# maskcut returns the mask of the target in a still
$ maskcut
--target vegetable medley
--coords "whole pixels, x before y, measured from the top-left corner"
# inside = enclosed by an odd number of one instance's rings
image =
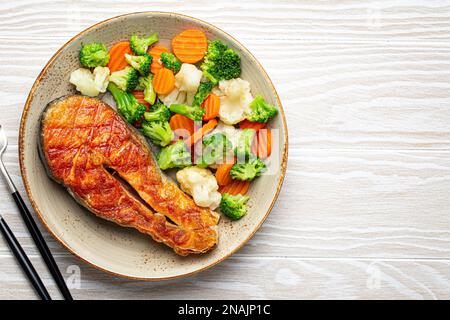
[[[219,207],[222,213],[233,220],[241,219],[247,212],[246,204],[249,198],[246,194],[252,181],[261,175],[266,169],[265,159],[271,155],[271,131],[265,125],[278,111],[276,107],[266,102],[261,95],[252,96],[250,83],[240,78],[241,70],[240,56],[220,40],[209,41],[203,31],[192,29],[182,32],[173,38],[171,43],[172,51],[160,44],[157,33],[147,36],[132,35],[129,40],[116,43],[108,50],[103,43],[83,44],[78,56],[82,67],[70,73],[70,82],[76,86],[76,90],[84,95],[95,97],[108,91],[115,100],[118,111],[125,120],[137,128],[156,145],[161,148],[156,160],[161,170],[177,169],[176,177],[182,189],[192,196],[197,205],[215,210]]]

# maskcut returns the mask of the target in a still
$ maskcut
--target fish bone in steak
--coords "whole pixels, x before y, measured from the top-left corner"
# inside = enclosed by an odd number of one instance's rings
[[[56,181],[64,185],[76,200],[99,217],[112,221],[122,226],[131,227],[151,236],[154,240],[164,243],[181,255],[206,252],[215,246],[218,240],[217,226],[219,218],[217,213],[209,209],[200,207],[173,182],[160,171],[147,143],[140,133],[128,124],[108,105],[100,100],[83,96],[74,95],[60,98],[49,103],[42,115],[40,137],[40,154],[49,175]]]

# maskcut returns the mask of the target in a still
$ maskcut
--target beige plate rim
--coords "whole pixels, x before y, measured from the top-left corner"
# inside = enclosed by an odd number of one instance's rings
[[[212,267],[228,258],[244,246],[254,235],[264,222],[272,209],[280,192],[286,172],[288,153],[288,134],[285,114],[277,92],[271,80],[262,66],[246,47],[233,37],[219,28],[205,21],[186,15],[172,12],[150,11],[141,11],[116,16],[97,23],[79,33],[63,45],[52,57],[46,64],[36,79],[28,95],[21,118],[19,133],[19,162],[23,182],[30,201],[39,218],[46,228],[49,233],[71,253],[82,261],[95,268],[112,275],[134,280],[154,281],[167,280],[185,277],[198,273]],[[62,51],[73,41],[91,30],[113,20],[136,15],[161,15],[174,16],[206,25],[210,28],[226,35],[238,44],[249,56],[258,67],[270,85],[276,97],[280,109],[280,113],[284,130],[284,149],[282,154],[281,173],[278,183],[276,193],[267,211],[259,224],[254,229],[251,233],[239,246],[223,257],[215,261],[208,265],[193,271],[173,276],[165,277],[136,277],[125,274],[114,272],[85,259],[79,253],[74,250],[52,231],[46,222],[43,215],[33,197],[27,177],[27,170],[24,164],[24,151],[26,122],[30,106],[35,92],[50,65],[57,59]]]

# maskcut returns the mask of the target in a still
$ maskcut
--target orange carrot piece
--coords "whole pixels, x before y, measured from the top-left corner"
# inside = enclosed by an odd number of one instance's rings
[[[163,69],[158,70],[156,74],[154,75],[153,84],[154,89],[156,93],[161,94],[167,94],[173,90],[175,85],[175,78],[174,74],[172,70],[165,68],[161,68]]]
[[[210,120],[199,129],[192,134],[189,138],[185,140],[187,147],[191,147],[193,145],[203,137],[217,126],[218,122],[216,119],[211,119],[213,120]]]
[[[227,193],[231,195],[236,195],[238,194],[245,195],[248,191],[250,185],[250,181],[246,181],[234,180],[232,182],[224,186],[219,187],[218,191],[222,194]]]
[[[258,148],[259,144],[258,139],[258,134],[256,134],[253,139],[251,147],[251,153],[255,155],[256,156],[258,156]]]
[[[215,118],[219,115],[220,107],[220,98],[216,95],[212,93],[210,93],[207,97],[202,104],[202,108],[205,109],[205,113],[203,117],[203,120],[210,120]]]
[[[217,182],[219,186],[224,186],[232,182],[233,181],[230,172],[235,163],[234,159],[233,162],[221,164],[217,169],[215,175]]]
[[[265,159],[269,157],[271,153],[272,146],[271,144],[272,140],[271,135],[271,131],[268,127],[263,129],[259,130],[257,134],[254,138],[252,142],[251,151],[252,153],[262,159]]]
[[[158,45],[159,46],[153,46],[148,52],[149,55],[152,56],[151,73],[156,74],[156,72],[163,68],[163,66],[160,62],[159,60],[162,53],[165,52],[170,52],[166,47]]]
[[[256,131],[257,131],[265,127],[266,123],[254,122],[252,122],[250,121],[246,119],[242,121],[239,124],[240,129],[246,129],[248,128],[253,129]]]
[[[125,59],[125,54],[131,54],[132,52],[128,41],[123,41],[117,43],[113,45],[109,51],[110,57],[110,59],[108,64],[108,68],[109,68],[111,73],[120,70],[124,69],[128,64]]]
[[[195,63],[203,59],[204,55],[207,50],[207,39],[205,33],[200,30],[194,29],[189,29],[182,32],[176,36],[172,40],[172,48],[174,53],[181,62],[188,63]]]
[[[185,139],[191,136],[194,132],[194,121],[183,115],[179,114],[174,114],[170,119],[169,124],[172,130],[174,131],[175,135],[175,140],[184,139]]]
[[[144,92],[140,90],[133,90],[132,93],[136,99],[137,99],[139,103],[145,105],[147,108],[147,112],[149,109],[150,104],[146,101],[144,99]]]

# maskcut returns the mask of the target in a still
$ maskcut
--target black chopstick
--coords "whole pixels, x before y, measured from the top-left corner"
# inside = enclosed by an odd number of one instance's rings
[[[69,290],[49,248],[36,224],[36,223],[28,209],[18,191],[13,189],[12,195],[18,207],[28,229],[41,255],[54,279],[59,289],[65,300],[73,300]]]
[[[0,230],[7,242],[11,250],[20,264],[22,268],[25,273],[38,294],[42,300],[52,300],[41,279],[18,241],[2,216],[0,214]]]

